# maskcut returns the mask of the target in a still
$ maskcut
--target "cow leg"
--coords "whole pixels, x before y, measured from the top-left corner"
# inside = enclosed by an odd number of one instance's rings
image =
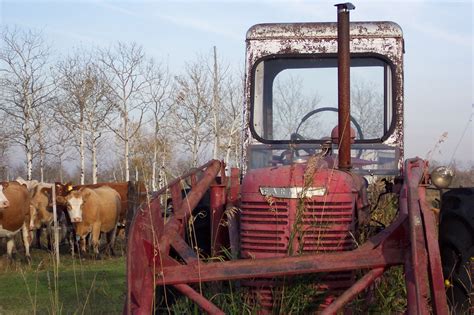
[[[107,242],[107,250],[111,256],[115,256],[114,247],[117,231],[117,225],[115,225],[114,229],[106,234]]]
[[[35,230],[35,246],[37,249],[41,249],[41,227]]]
[[[85,256],[87,254],[86,243],[86,239],[87,235],[82,235],[84,236],[80,236],[79,242],[80,252]]]
[[[22,229],[22,236],[25,249],[25,253],[26,259],[28,263],[31,263],[30,248],[30,244],[31,242],[28,228],[27,228],[26,224],[23,224]]]
[[[77,234],[74,228],[69,228],[68,231],[68,237],[71,248],[71,253],[77,252],[78,254],[81,250],[80,241],[80,237]]]
[[[52,249],[52,242],[53,234],[52,227],[52,223],[48,224],[47,224],[46,228],[47,240],[47,246],[49,251],[53,250]]]
[[[99,255],[99,249],[100,231],[100,224],[94,223],[92,230],[92,243],[94,254],[97,257],[95,258],[100,258]]]
[[[8,237],[7,244],[7,256],[10,261],[14,260],[13,259],[13,257],[12,252],[13,254],[13,249],[15,245],[14,241],[13,236],[12,237]]]

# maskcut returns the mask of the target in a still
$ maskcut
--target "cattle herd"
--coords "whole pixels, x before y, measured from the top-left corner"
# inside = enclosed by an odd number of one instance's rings
[[[74,185],[60,183],[50,184],[24,180],[20,178],[14,181],[6,182],[0,182],[0,238],[7,238],[7,256],[11,260],[14,246],[14,236],[21,232],[26,258],[30,262],[30,246],[34,244],[41,249],[41,233],[44,229],[47,233],[48,246],[51,250],[52,228],[54,222],[53,205],[56,204],[57,218],[57,223],[61,228],[61,238],[68,241],[73,251],[76,246],[82,255],[88,255],[87,239],[89,235],[94,257],[98,257],[100,253],[100,238],[101,234],[106,234],[106,244],[103,250],[109,254],[114,254],[113,249],[117,231],[126,225],[127,211],[131,211],[147,198],[143,184],[139,185],[138,194],[134,196],[129,195],[136,190],[130,189],[131,182],[111,183],[103,183],[88,185]],[[53,200],[53,184],[55,189],[55,200]],[[131,198],[135,202],[130,202]]]

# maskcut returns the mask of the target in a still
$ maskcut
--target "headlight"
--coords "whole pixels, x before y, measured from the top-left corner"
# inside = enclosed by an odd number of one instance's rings
[[[436,187],[441,189],[449,187],[451,183],[454,176],[454,172],[451,168],[444,166],[439,166],[434,169],[431,173],[431,180],[432,182]]]

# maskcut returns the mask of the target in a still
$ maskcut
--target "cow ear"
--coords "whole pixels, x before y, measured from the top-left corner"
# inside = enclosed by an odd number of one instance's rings
[[[62,196],[57,196],[56,199],[56,203],[58,204],[65,205],[67,202],[66,198]]]

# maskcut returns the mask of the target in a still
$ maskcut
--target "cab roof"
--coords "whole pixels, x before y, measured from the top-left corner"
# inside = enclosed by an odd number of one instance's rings
[[[337,38],[337,22],[321,22],[319,23],[272,23],[258,24],[253,26],[247,31],[246,38],[248,40],[276,39],[293,38],[317,38],[322,39],[326,38],[330,39]],[[389,38],[403,37],[403,33],[401,28],[397,23],[388,21],[379,21],[375,22],[350,22],[350,36],[353,38],[370,38],[368,37],[380,38],[391,37]]]

